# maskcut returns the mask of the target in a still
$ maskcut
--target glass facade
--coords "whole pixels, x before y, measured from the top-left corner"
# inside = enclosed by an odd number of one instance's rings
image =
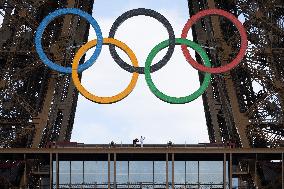
[[[60,185],[81,184],[104,184],[108,182],[108,162],[106,161],[59,161],[59,183]],[[56,163],[57,162],[53,161],[53,184],[56,184]],[[113,162],[111,162],[110,167],[110,178],[112,182],[113,180]]]
[[[129,185],[150,186],[154,187],[156,185],[165,186],[167,181],[166,165],[166,161],[116,161],[116,174],[114,170],[114,161],[110,161],[110,182],[113,189],[114,185],[114,180],[117,187]],[[223,186],[223,161],[173,161],[168,161],[168,182],[170,188],[172,184],[172,174],[174,174],[174,184],[177,186],[192,186],[192,187],[200,185]],[[99,185],[107,187],[108,179],[108,161],[59,161],[59,184],[68,186],[73,185],[89,185],[87,184]],[[56,184],[56,163],[53,161],[53,183]],[[174,164],[174,170],[173,170],[172,164]],[[226,170],[227,174],[229,170]],[[228,175],[226,176],[228,181]]]
[[[129,164],[129,181],[132,183],[144,182],[147,183],[153,182],[153,165],[152,161],[130,161]]]
[[[154,161],[154,182],[157,183],[166,183],[166,161]]]
[[[198,161],[186,161],[186,165],[185,166],[186,172],[185,179],[187,183],[192,184],[198,184],[199,179],[198,178]]]

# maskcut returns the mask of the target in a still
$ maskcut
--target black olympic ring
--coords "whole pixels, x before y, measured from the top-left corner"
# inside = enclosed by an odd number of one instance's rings
[[[158,62],[151,66],[150,72],[152,73],[160,69],[164,66],[165,66],[172,56],[175,46],[175,36],[174,31],[169,21],[162,15],[154,10],[142,8],[137,8],[139,9],[134,9],[126,12],[117,18],[110,29],[109,38],[114,38],[116,32],[118,28],[123,22],[132,17],[141,15],[148,16],[154,18],[163,24],[166,28],[168,32],[169,36],[169,47],[167,52],[165,56]],[[111,44],[109,46],[110,53],[112,57],[119,66],[125,70],[131,73],[136,72],[140,74],[144,74],[144,67],[134,67],[123,61],[119,56],[115,49],[115,45]]]

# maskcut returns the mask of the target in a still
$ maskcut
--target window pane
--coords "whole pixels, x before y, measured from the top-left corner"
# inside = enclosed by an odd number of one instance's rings
[[[96,183],[100,184],[103,183],[107,183],[108,181],[108,162],[106,161],[86,161],[85,164],[85,182],[88,183]]]
[[[203,183],[208,183],[219,184],[223,183],[223,162],[219,161],[200,161],[200,182]]]
[[[185,182],[185,161],[175,161],[174,164],[175,168],[174,172],[175,182],[177,184],[184,184]]]
[[[84,175],[85,183],[92,184],[94,184],[96,179],[96,176],[95,163],[94,161],[85,161],[84,164],[84,173],[85,171]]]
[[[153,182],[153,166],[152,161],[130,161],[129,164],[130,178],[130,182]]]
[[[186,182],[190,184],[197,184],[198,182],[198,162],[196,161],[187,161],[186,164]]]
[[[118,184],[120,184],[118,183],[124,184],[128,182],[128,161],[117,161],[117,180],[116,180]]]
[[[83,183],[83,162],[81,161],[72,161],[71,164],[71,183],[74,184],[79,184]]]
[[[59,184],[69,184],[70,182],[70,161],[59,161]],[[55,180],[56,182],[56,178],[55,176]],[[56,172],[56,167],[55,170]]]
[[[171,187],[172,179],[172,161],[168,161],[168,177],[169,187]]]
[[[56,161],[53,161],[53,184],[56,184]]]
[[[154,182],[158,184],[161,184],[166,182],[166,162],[164,161],[155,161],[154,164]]]

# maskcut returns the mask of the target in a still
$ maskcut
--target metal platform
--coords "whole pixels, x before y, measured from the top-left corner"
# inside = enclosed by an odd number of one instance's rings
[[[23,148],[13,149],[0,149],[0,160],[5,160],[22,162],[24,169],[24,180],[27,180],[27,171],[40,177],[43,182],[39,184],[42,188],[137,188],[229,188],[233,188],[232,183],[234,178],[241,176],[255,175],[255,180],[258,180],[257,170],[260,165],[274,164],[274,166],[280,168],[280,174],[283,184],[283,160],[284,148],[277,148],[271,149],[263,148],[255,149],[215,147],[210,147],[195,145],[189,146],[178,145],[174,146],[160,145],[145,145],[145,147],[130,147],[132,145],[83,145],[79,147],[56,147],[39,149],[35,148],[27,149]],[[203,183],[198,180],[197,183],[178,182],[174,181],[181,176],[175,176],[175,169],[182,169],[176,166],[184,163],[185,167],[187,162],[192,162],[194,161],[198,162],[198,179],[199,177],[199,163],[204,162],[218,162],[223,166],[221,174],[223,178],[223,182],[218,184],[208,183]],[[82,162],[82,173],[84,176],[87,162],[103,162],[107,169],[105,173],[107,179],[107,183],[85,183],[84,181],[76,184],[71,182],[72,173],[71,172],[71,163],[78,162]],[[129,180],[129,162],[135,163],[140,162],[144,162],[151,167],[153,164],[153,176],[153,182],[131,183]],[[155,162],[163,162],[165,166],[164,173],[166,182],[158,183],[154,181],[155,174],[154,169]],[[60,162],[70,162],[70,174],[68,178],[70,178],[70,184],[60,182],[60,174],[63,174],[59,168]],[[128,179],[123,183],[117,182],[117,166],[123,162],[127,165],[125,169],[128,175]],[[35,161],[39,161],[38,169],[28,171],[28,165]],[[254,186],[247,186],[247,188],[254,188]],[[188,169],[184,168],[185,172]]]

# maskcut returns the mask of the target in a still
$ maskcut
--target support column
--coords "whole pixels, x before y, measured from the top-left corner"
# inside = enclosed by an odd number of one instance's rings
[[[71,169],[72,165],[70,164],[73,162],[69,161],[69,185],[71,188],[71,183],[72,183],[71,178],[72,172],[71,174]]]
[[[226,153],[224,153],[223,164],[223,188],[225,189],[226,187],[226,173],[227,175],[226,170]]]
[[[83,184],[85,184],[85,161],[83,161]]]
[[[153,182],[153,188],[155,188],[155,183],[154,185],[155,179],[155,169],[154,162],[156,161],[153,161],[152,163],[152,167],[153,171],[152,172],[153,176],[152,174]]]
[[[116,153],[114,153],[114,179],[113,177],[114,181],[114,189],[116,189]]]
[[[129,187],[130,176],[129,173],[129,161],[127,161],[128,163],[127,167],[128,175],[128,189]]]
[[[110,189],[110,153],[108,153],[108,189]]]
[[[50,187],[48,188],[53,189],[53,166],[52,153],[50,153],[50,163],[49,161],[50,167],[49,171],[50,177],[50,181],[49,184],[50,182]]]
[[[255,169],[254,173],[255,173],[254,177],[256,177],[254,179],[256,187],[258,186],[258,182],[257,178],[258,180],[257,175],[257,160],[258,158],[256,153],[255,155],[255,165],[254,169]]]
[[[232,168],[233,170],[232,163],[232,153],[230,153],[230,160],[229,173],[229,185],[230,189],[232,189]]]
[[[198,189],[200,189],[200,171],[199,160],[198,163]]]
[[[172,189],[175,189],[174,176],[175,178],[174,173],[174,153],[172,153]]]
[[[168,153],[166,153],[166,189],[169,189],[168,178]]]
[[[187,171],[186,173],[187,168],[187,164],[185,160],[185,189],[186,187],[187,178],[186,175]]]
[[[58,153],[56,153],[56,189],[59,189],[59,164],[58,157]]]
[[[24,154],[24,186],[26,189],[27,185],[27,165],[26,154]]]

